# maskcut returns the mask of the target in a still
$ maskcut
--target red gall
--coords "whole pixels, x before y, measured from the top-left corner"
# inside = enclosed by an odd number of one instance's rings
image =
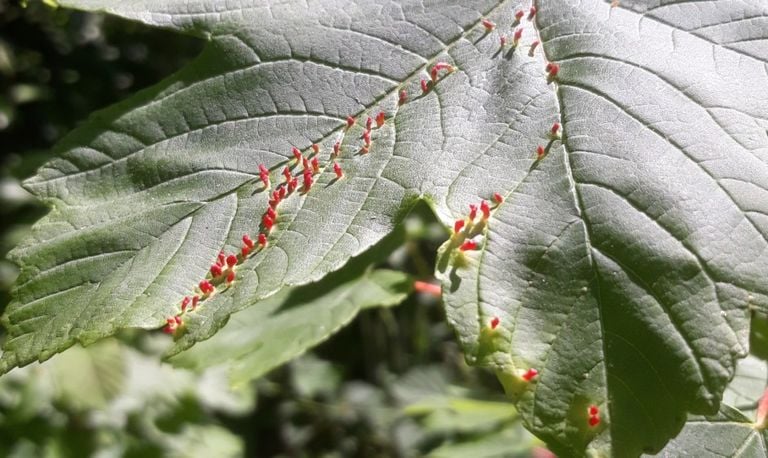
[[[436,66],[432,68],[430,72],[431,81],[434,83],[437,81],[438,72],[438,68]]]
[[[314,157],[311,162],[312,170],[315,174],[320,172],[319,166],[319,162],[317,157]]]
[[[594,417],[589,417],[588,422],[589,426],[594,428],[595,427],[599,425],[601,420],[599,416],[592,416]]]
[[[221,275],[222,275],[223,271],[222,266],[218,264],[213,264],[210,268],[211,275],[215,278]]]
[[[482,213],[483,220],[488,220],[490,216],[490,208],[487,202],[488,201],[483,200],[480,205],[480,209]]]
[[[381,128],[384,125],[385,121],[385,113],[383,112],[379,112],[376,117],[376,120],[377,128]]]
[[[465,224],[465,220],[463,219],[458,219],[460,220],[456,220],[454,224],[454,233],[458,233],[464,228]]]
[[[523,28],[521,27],[517,29],[516,28],[513,39],[513,45],[516,46],[518,45],[522,37],[523,32]]]
[[[526,13],[522,10],[518,10],[515,14],[515,18],[517,22],[520,22],[525,14]]]
[[[415,281],[413,285],[415,291],[423,294],[427,294],[437,298],[441,297],[441,289],[440,285],[422,281]]]
[[[504,35],[500,35],[499,39],[500,43],[500,45],[502,48],[506,46],[507,42],[507,37]]]
[[[308,159],[303,157],[302,164],[304,171],[306,171],[310,169],[310,163]]]
[[[429,86],[427,82],[423,77],[420,81],[420,85],[421,87],[422,93],[427,93],[429,89]]]
[[[227,265],[230,269],[235,266],[238,262],[238,260],[236,256],[234,255],[229,255],[226,260],[227,264]]]
[[[167,334],[173,334],[181,326],[183,322],[180,316],[176,316],[174,317],[170,317],[166,319],[166,325],[162,330]]]
[[[276,220],[277,218],[277,214],[273,208],[269,207],[268,206],[266,213],[271,219]]]
[[[199,302],[200,297],[198,295],[194,295],[192,299],[192,305],[191,309],[194,310],[196,309]]]
[[[371,144],[371,132],[370,130],[366,130],[363,134],[363,139],[366,146],[370,146]]]
[[[588,414],[591,416],[599,415],[599,408],[595,405],[591,405],[588,409]]]
[[[258,237],[258,243],[262,248],[266,247],[267,243],[267,238],[265,234],[261,233],[260,233]]]
[[[469,216],[470,221],[474,221],[475,217],[476,219],[478,207],[476,205],[472,204],[469,205],[470,209]]]
[[[259,167],[259,172],[260,178],[263,183],[265,187],[269,187],[270,183],[270,177],[268,169],[262,164],[260,164]]]
[[[351,116],[348,116],[346,120],[347,126],[347,128],[351,128],[356,122],[355,118]]]
[[[205,295],[207,295],[213,292],[215,288],[214,287],[208,280],[202,280],[199,284],[199,288],[201,292]]]
[[[307,192],[310,190],[313,183],[312,175],[311,171],[307,170],[305,170],[303,174],[303,181],[304,191]]]
[[[241,249],[241,254],[243,258],[247,257],[250,254],[251,248],[247,247],[248,246],[243,246]]]
[[[311,145],[312,149],[315,154],[319,153],[320,149],[319,145],[316,143],[315,143]]]
[[[184,313],[189,305],[191,301],[191,299],[189,296],[185,296],[182,301],[181,305],[181,309],[182,313]]]
[[[555,63],[548,63],[545,69],[547,71],[549,78],[555,78],[559,72],[560,67],[559,64]]]
[[[296,160],[297,164],[301,162],[303,156],[302,155],[299,149],[295,147],[292,147],[292,153],[294,157]]]
[[[286,182],[290,180],[292,177],[291,169],[290,168],[286,166],[283,170],[282,173],[286,180]]]
[[[490,328],[493,330],[495,330],[498,326],[500,323],[500,318],[498,317],[493,317],[490,322]]]
[[[535,6],[531,6],[529,13],[527,18],[529,21],[533,19],[537,12],[537,8]]]
[[[288,186],[288,192],[294,192],[298,186],[298,179],[294,177],[289,181]]]
[[[536,152],[537,154],[537,160],[540,160],[545,156],[546,152],[546,151],[544,147],[545,146],[539,145]]]
[[[500,204],[503,203],[504,199],[502,195],[500,193],[496,192],[493,195],[493,199],[496,204]]]
[[[271,230],[274,225],[274,221],[268,214],[264,214],[262,220],[262,222],[264,226],[268,231]]]
[[[230,271],[226,279],[227,284],[231,284],[234,282],[235,278],[235,273],[234,271]]]
[[[524,381],[529,382],[534,379],[538,375],[538,371],[534,368],[530,368],[521,377]]]
[[[334,162],[333,165],[333,169],[337,178],[339,178],[339,179],[343,177],[343,172],[341,167],[338,163]]]
[[[402,105],[406,103],[408,98],[406,90],[401,90],[399,94],[399,99],[398,101],[399,105]]]
[[[560,124],[557,122],[555,122],[552,126],[551,131],[550,131],[552,136],[558,136],[561,127]]]
[[[465,241],[460,247],[460,251],[469,251],[477,249],[477,244],[476,242],[472,240],[467,240],[469,241]]]
[[[530,46],[529,53],[528,53],[530,57],[533,57],[536,49],[540,43],[538,40],[536,40],[532,42]]]
[[[367,128],[365,129],[370,131],[372,128],[373,123],[373,119],[369,116],[366,121],[366,125],[364,126]]]
[[[225,258],[226,256],[224,252],[223,251],[219,253],[217,259],[217,263],[221,266],[223,266],[225,263]]]
[[[338,141],[334,144],[333,148],[333,152],[334,156],[338,156],[340,152],[341,143],[342,142]]]
[[[496,25],[491,21],[487,19],[483,19],[481,22],[487,33],[495,29]]]
[[[287,195],[287,191],[285,186],[281,185],[278,188],[278,194],[279,200],[282,200]]]

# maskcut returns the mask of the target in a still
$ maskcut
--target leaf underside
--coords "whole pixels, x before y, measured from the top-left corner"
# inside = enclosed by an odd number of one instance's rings
[[[179,311],[180,302],[206,274],[219,251],[238,252],[242,234],[257,235],[269,196],[259,180],[258,164],[269,166],[275,184],[295,145],[306,154],[318,142],[321,171],[309,192],[295,192],[283,201],[267,247],[250,255],[237,268],[237,279],[184,316],[186,331],[177,341],[176,353],[214,334],[232,314],[284,288],[316,281],[389,234],[417,199],[427,199],[446,225],[467,215],[469,205],[498,192],[505,198],[486,221],[469,224],[442,248],[437,268],[449,317],[470,362],[495,369],[528,426],[555,450],[572,456],[594,451],[624,456],[657,451],[682,428],[687,412],[714,414],[737,359],[747,354],[748,307],[767,307],[768,241],[768,5],[761,0],[654,1],[622,0],[618,6],[596,0],[539,2],[533,22],[523,18],[520,45],[511,46],[515,11],[529,7],[514,1],[469,0],[435,1],[140,1],[66,0],[64,6],[102,11],[208,38],[203,55],[174,76],[94,116],[57,146],[58,156],[25,185],[53,208],[11,256],[23,268],[4,320],[8,331],[0,371],[50,356],[77,342],[89,343],[128,327],[155,328]],[[373,130],[370,152],[361,154],[365,118],[385,111],[386,124]],[[436,61],[453,64],[423,94],[419,86]],[[334,143],[341,140],[344,178],[336,181],[329,158]],[[601,424],[588,427],[587,407],[599,406]],[[562,66],[552,82],[544,72],[547,59]],[[457,247],[470,234],[479,248],[462,252]],[[562,139],[548,136],[553,122],[562,123]],[[529,384],[519,376],[530,367],[540,374]],[[498,25],[489,33],[480,22],[485,16]],[[356,116],[357,124],[345,130],[346,116]],[[535,158],[538,145],[548,147],[542,160]],[[500,34],[508,35],[508,47],[500,49]],[[397,103],[402,89],[409,95],[405,104]]]

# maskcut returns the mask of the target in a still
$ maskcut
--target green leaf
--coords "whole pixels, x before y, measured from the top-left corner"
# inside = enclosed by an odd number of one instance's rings
[[[737,410],[727,405],[722,405],[720,411],[712,417],[694,417],[689,420],[679,435],[666,446],[659,456],[692,456],[704,458],[729,456],[730,457],[765,457],[768,453],[768,449],[765,432],[755,428],[753,423]]]
[[[735,374],[732,380],[725,390],[723,396],[723,403],[734,407],[747,416],[752,416],[756,413],[758,402],[768,384],[768,367],[765,361],[758,358],[750,354],[738,363]]]
[[[321,282],[300,287],[284,289],[253,307],[233,314],[229,322],[213,337],[172,358],[173,363],[180,366],[201,369],[221,364],[227,368],[232,386],[242,386],[301,354],[326,339],[348,323],[362,310],[369,307],[398,305],[411,290],[412,281],[406,273],[382,269],[372,270],[346,268],[328,276]]]
[[[0,371],[48,357],[78,341],[89,343],[127,327],[155,328],[174,315],[220,251],[237,251],[244,233],[256,234],[269,197],[258,181],[258,164],[267,164],[276,182],[295,145],[304,151],[319,142],[322,172],[310,192],[293,194],[282,203],[269,245],[240,264],[234,286],[219,291],[184,318],[187,332],[178,340],[176,352],[210,336],[236,311],[257,304],[284,287],[310,283],[335,270],[391,232],[417,199],[428,200],[446,226],[466,215],[468,205],[499,192],[506,198],[486,223],[473,224],[443,247],[438,265],[449,317],[471,362],[496,370],[529,428],[563,455],[597,454],[627,456],[660,450],[683,426],[687,412],[713,415],[738,359],[746,355],[750,306],[768,309],[768,217],[768,101],[764,20],[768,6],[761,0],[692,2],[624,0],[616,7],[599,0],[538,2],[535,21],[522,20],[523,39],[518,49],[499,50],[499,34],[512,35],[515,10],[528,5],[509,0],[393,1],[141,1],[67,0],[62,6],[96,9],[207,38],[207,47],[199,58],[171,78],[97,114],[56,146],[59,157],[42,168],[25,186],[53,208],[11,256],[22,267],[14,298],[3,319],[8,330]],[[374,131],[369,154],[360,154],[364,119],[387,112],[386,125]],[[335,181],[328,157],[335,141],[342,140],[344,179]],[[422,95],[418,85],[437,61],[454,64]],[[601,408],[600,426],[588,427],[586,410],[593,404]],[[546,58],[562,65],[555,82],[546,80]],[[480,250],[458,251],[461,237],[472,234]],[[549,141],[553,122],[562,123],[562,139]],[[525,384],[519,376],[533,366],[540,376]],[[486,33],[481,18],[489,17],[498,27]],[[544,159],[536,160],[537,145],[548,145]],[[359,120],[350,130],[344,128],[348,114]],[[533,39],[541,40],[540,48],[528,55]],[[498,329],[488,329],[493,316],[501,320]],[[401,89],[409,101],[397,104]]]

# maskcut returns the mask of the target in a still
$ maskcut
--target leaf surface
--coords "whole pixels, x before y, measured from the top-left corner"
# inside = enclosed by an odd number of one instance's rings
[[[737,360],[748,352],[749,306],[767,307],[768,174],[767,5],[761,1],[623,1],[616,7],[598,0],[538,2],[534,21],[523,19],[520,46],[511,47],[515,11],[528,6],[512,1],[156,1],[66,0],[63,5],[98,10],[208,38],[203,55],[174,76],[95,116],[56,147],[59,155],[25,185],[53,208],[12,256],[23,267],[12,304],[3,318],[8,331],[0,368],[5,369],[59,352],[77,341],[88,343],[127,327],[155,328],[179,311],[180,302],[206,274],[219,251],[238,252],[243,233],[258,234],[269,196],[259,181],[259,163],[269,167],[275,185],[295,146],[306,154],[318,142],[321,172],[309,192],[298,191],[283,201],[267,247],[245,258],[230,289],[222,287],[184,319],[187,331],[177,342],[177,351],[211,336],[233,313],[285,288],[317,281],[390,233],[417,199],[427,199],[446,226],[466,216],[469,206],[498,192],[505,198],[484,223],[479,217],[443,246],[437,267],[449,316],[470,362],[495,369],[530,429],[566,456],[595,452],[627,457],[657,451],[682,428],[687,412],[714,414]],[[384,126],[373,129],[370,151],[362,155],[364,119],[386,113]],[[456,72],[442,71],[424,94],[419,86],[437,61],[452,64]],[[336,181],[329,158],[334,143],[341,140],[344,178]],[[591,404],[600,408],[600,425],[590,428],[586,412]],[[545,72],[546,59],[560,63],[560,73],[550,81]],[[462,252],[458,247],[471,235],[479,248]],[[552,123],[562,123],[562,138],[550,139]],[[528,384],[520,376],[531,367],[539,374]],[[485,16],[498,26],[489,33],[481,22]],[[546,146],[546,156],[537,161],[537,146]],[[500,34],[508,35],[508,47],[500,49]],[[358,122],[345,129],[349,114]],[[529,54],[533,39],[542,44]],[[408,101],[397,103],[403,89]]]

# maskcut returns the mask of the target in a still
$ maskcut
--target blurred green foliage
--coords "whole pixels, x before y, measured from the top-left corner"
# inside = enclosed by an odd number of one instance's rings
[[[86,348],[73,348],[44,363],[18,369],[0,379],[0,456],[19,457],[217,456],[430,456],[451,457],[530,456],[537,443],[522,427],[513,407],[504,399],[493,375],[467,367],[446,322],[437,298],[416,293],[398,307],[365,309],[352,324],[305,356],[234,392],[228,385],[227,375],[217,368],[197,371],[175,369],[159,360],[169,340],[161,334],[132,333]],[[199,40],[110,18],[56,9],[34,1],[25,8],[7,0],[0,0],[0,277],[0,311],[10,301],[9,290],[18,272],[13,264],[2,259],[46,210],[19,186],[49,155],[54,143],[94,111],[115,102],[167,76],[197,54],[204,45]],[[405,238],[392,250],[382,267],[404,271],[416,278],[431,279],[435,252],[447,235],[426,206],[420,206],[405,222]]]

